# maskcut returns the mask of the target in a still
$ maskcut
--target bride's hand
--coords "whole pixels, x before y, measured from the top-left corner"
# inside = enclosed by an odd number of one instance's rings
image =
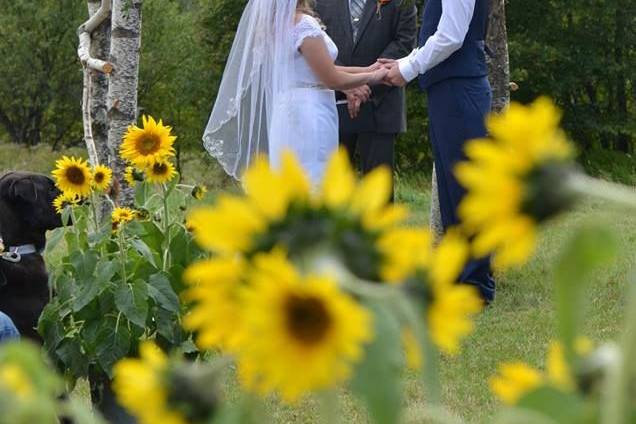
[[[370,79],[369,77],[368,85],[376,85],[383,84],[385,79],[387,76],[389,72],[389,70],[383,67],[376,70],[370,74]]]
[[[374,72],[383,67],[383,64],[378,61],[367,67],[366,67],[365,71],[370,73]]]

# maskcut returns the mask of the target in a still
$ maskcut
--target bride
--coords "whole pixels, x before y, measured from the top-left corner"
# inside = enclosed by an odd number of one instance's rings
[[[338,49],[313,15],[310,0],[250,0],[242,16],[210,119],[203,137],[205,149],[220,162],[227,173],[237,180],[258,154],[267,154],[274,169],[280,165],[282,154],[289,149],[294,153],[316,187],[320,182],[329,157],[338,145],[338,116],[334,91],[381,83],[388,71],[377,64],[366,68],[335,66]]]

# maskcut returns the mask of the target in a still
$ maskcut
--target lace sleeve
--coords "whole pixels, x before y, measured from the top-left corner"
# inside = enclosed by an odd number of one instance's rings
[[[323,32],[321,27],[317,20],[307,15],[304,15],[294,28],[293,34],[294,44],[295,49],[299,49],[305,39],[311,37],[323,37]]]

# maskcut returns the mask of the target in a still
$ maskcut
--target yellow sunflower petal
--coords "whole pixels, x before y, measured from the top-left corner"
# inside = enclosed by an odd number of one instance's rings
[[[449,229],[437,246],[434,250],[430,267],[430,273],[433,284],[448,284],[455,283],[460,275],[469,257],[470,251],[469,243],[461,234],[458,229]]]
[[[321,198],[324,204],[331,208],[336,208],[349,205],[356,186],[356,178],[350,163],[348,155],[344,149],[340,149],[337,153],[334,154],[329,162],[323,182],[321,193]]]
[[[262,231],[266,228],[266,223],[263,217],[252,204],[241,198],[228,195],[224,195],[219,198],[215,207],[195,209],[188,217],[188,223],[192,228],[197,242],[203,247],[214,252],[231,254],[247,251],[252,245],[255,235]]]
[[[490,380],[491,391],[507,404],[512,405],[516,404],[523,396],[543,385],[543,377],[541,373],[525,364],[517,362],[515,363],[509,363],[500,365],[499,370],[499,374]]]

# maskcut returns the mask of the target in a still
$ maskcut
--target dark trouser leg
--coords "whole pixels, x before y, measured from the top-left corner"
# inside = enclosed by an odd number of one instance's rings
[[[357,149],[359,134],[340,134],[340,146],[345,148],[348,154],[350,162],[357,168],[355,159],[356,147]]]
[[[395,146],[396,134],[370,133],[364,133],[359,135],[358,144],[358,148],[360,152],[361,168],[363,174],[367,174],[376,168],[382,166],[388,167],[393,175],[394,166]],[[394,190],[392,187],[391,194],[391,201],[393,201],[393,194]]]
[[[386,166],[393,171],[394,165],[394,150],[396,134],[364,133],[359,135],[359,146],[362,172],[365,174],[380,166]]]
[[[485,119],[490,110],[491,98],[491,90],[486,78],[471,78],[467,79],[453,79],[439,83],[429,88],[428,93],[431,140],[435,157],[442,222],[445,229],[459,224],[456,210],[466,192],[455,179],[453,169],[457,163],[465,159],[464,146],[467,140],[486,136]],[[490,303],[495,297],[495,283],[492,277],[489,257],[470,261],[466,266],[459,281],[477,286],[484,300]]]

